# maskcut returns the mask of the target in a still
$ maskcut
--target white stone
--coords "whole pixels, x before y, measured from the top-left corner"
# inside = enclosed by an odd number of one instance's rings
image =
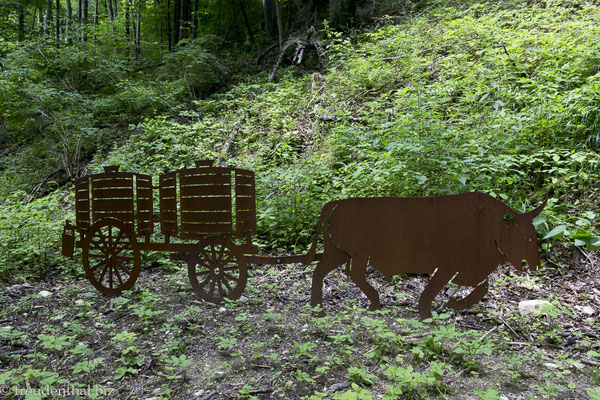
[[[553,369],[557,369],[559,366],[557,364],[551,363],[544,363],[544,367],[545,366],[548,368]]]
[[[84,305],[84,301],[80,299],[79,299],[75,301],[75,305],[81,306],[79,305]]]
[[[225,312],[228,310],[224,307],[220,307],[222,308],[219,308],[218,312],[221,313]]]
[[[524,301],[521,301],[518,306],[521,316],[526,317],[535,316],[539,316],[543,307],[548,306],[553,307],[551,303],[545,300],[528,300]]]
[[[593,307],[588,306],[584,306],[580,308],[580,312],[588,316],[593,316],[596,312]]]
[[[43,297],[47,297],[52,295],[52,293],[48,291],[44,290],[43,290],[38,293],[38,295],[39,295]]]

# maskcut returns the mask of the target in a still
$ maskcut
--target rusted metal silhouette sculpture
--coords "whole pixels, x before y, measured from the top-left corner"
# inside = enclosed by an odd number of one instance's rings
[[[248,262],[277,264],[303,261],[305,256],[275,257],[251,256],[259,251],[251,240],[256,231],[255,183],[253,171],[236,168],[214,167],[211,160],[196,161],[195,168],[179,170],[159,175],[159,186],[152,186],[152,176],[128,172],[119,172],[119,166],[106,166],[103,173],[86,176],[75,181],[76,222],[65,226],[62,238],[63,256],[72,257],[74,247],[82,248],[82,260],[87,277],[96,289],[108,296],[116,296],[133,287],[140,273],[140,251],[159,251],[172,252],[171,258],[187,262],[189,280],[197,294],[205,300],[218,303],[225,297],[235,299],[240,297],[246,286]],[[159,189],[159,223],[164,242],[151,242],[154,226],[153,189]]]
[[[258,248],[251,242],[256,230],[255,180],[253,171],[235,168],[212,167],[212,160],[196,161],[195,168],[183,169],[159,175],[159,186],[153,186],[152,176],[120,171],[118,166],[104,167],[104,172],[81,178],[75,181],[76,225],[67,223],[62,236],[63,256],[72,257],[74,247],[81,248],[85,272],[92,285],[105,295],[115,296],[133,287],[140,273],[140,251],[163,251],[172,253],[171,258],[186,262],[191,286],[202,299],[216,303],[225,298],[238,299],[244,291],[247,279],[247,264],[283,264],[296,262],[306,264],[320,260],[313,274],[311,302],[313,306],[322,304],[323,278],[338,266],[346,265],[346,271],[371,302],[371,309],[380,308],[379,293],[367,282],[365,274],[367,265],[377,268],[387,277],[402,273],[430,274],[432,278],[419,299],[419,309],[422,319],[431,316],[431,303],[439,291],[451,280],[457,284],[476,288],[462,300],[451,299],[447,305],[457,310],[467,308],[481,299],[488,290],[487,276],[501,263],[508,262],[521,270],[523,258],[533,267],[539,264],[536,234],[531,222],[546,204],[522,215],[487,194],[476,193],[424,198],[358,198],[329,202],[323,208],[311,249],[303,255],[269,257],[256,255]],[[153,204],[154,188],[159,190],[159,209],[158,220],[164,241],[151,242],[155,219]],[[323,235],[324,253],[316,253],[320,231]]]
[[[320,217],[316,236],[309,254],[315,254],[319,230],[323,232],[324,252],[313,274],[311,306],[322,305],[322,287],[324,277],[337,267],[346,264],[346,271],[371,302],[370,309],[380,309],[379,293],[367,282],[365,274],[368,265],[380,270],[387,279],[396,274],[407,273],[430,274],[431,279],[419,299],[419,310],[422,320],[431,316],[431,302],[450,280],[459,285],[475,287],[469,295],[462,299],[451,299],[447,305],[456,310],[466,309],[480,300],[488,291],[488,276],[502,263],[509,262],[519,270],[523,269],[522,262],[525,258],[533,269],[539,264],[536,233],[531,220],[543,210],[545,202],[534,210],[523,214],[519,214],[498,200],[486,194],[474,192],[456,195],[422,198],[357,198],[330,202],[325,205]]]

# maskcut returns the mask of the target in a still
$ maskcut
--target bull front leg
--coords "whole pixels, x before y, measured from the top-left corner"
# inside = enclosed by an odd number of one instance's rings
[[[346,263],[350,262],[350,257],[342,251],[333,248],[329,251],[325,251],[314,272],[313,272],[311,292],[311,306],[315,307],[322,304],[323,296],[323,283],[325,276],[338,267]]]
[[[378,291],[366,280],[366,269],[368,262],[368,257],[354,257],[351,261],[352,265],[350,269],[350,276],[353,282],[357,285],[370,301],[369,310],[379,310],[381,307]]]
[[[446,285],[452,277],[453,275],[437,270],[430,279],[429,282],[423,291],[419,299],[418,306],[421,321],[432,317],[431,306],[433,301],[438,294]]]
[[[470,307],[481,300],[488,292],[488,279],[486,279],[476,286],[468,295],[461,299],[452,298],[448,300],[446,306],[458,311],[459,310],[463,310]]]

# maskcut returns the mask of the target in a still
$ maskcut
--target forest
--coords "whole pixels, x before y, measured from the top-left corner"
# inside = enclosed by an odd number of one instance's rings
[[[341,399],[600,399],[600,4],[592,0],[151,0],[0,0],[0,397],[10,399]],[[318,234],[317,223],[326,202],[354,198],[446,196],[480,191],[523,214],[546,204],[533,221],[541,264],[536,269],[503,263],[490,274],[487,296],[468,309],[456,312],[447,304],[472,290],[451,281],[435,298],[432,318],[419,318],[418,300],[431,278],[414,272],[387,277],[370,263],[365,276],[379,294],[383,308],[371,312],[368,299],[342,266],[326,276],[323,287],[323,306],[311,307],[311,286],[317,262],[304,265],[297,256],[306,255]],[[198,295],[185,258],[171,257],[165,246],[133,254],[141,266],[136,283],[111,297],[101,294],[86,274],[85,231],[71,258],[63,256],[62,238],[80,219],[77,182],[118,164],[121,171],[150,176],[150,231],[144,233],[147,242],[168,243],[158,176],[193,167],[196,160],[210,160],[212,166],[254,172],[255,210],[249,242],[231,241],[241,259],[255,248],[240,295],[213,303]],[[229,219],[237,225],[248,223],[239,212]],[[291,260],[288,264],[264,263],[269,257]],[[527,302],[540,304],[533,312],[524,309]],[[454,242],[461,232],[449,232],[448,242]],[[138,197],[136,213],[144,212]],[[427,227],[412,227],[417,235]]]

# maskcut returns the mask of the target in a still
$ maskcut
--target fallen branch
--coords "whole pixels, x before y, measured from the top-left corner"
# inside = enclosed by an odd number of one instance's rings
[[[497,326],[489,330],[483,335],[478,339],[478,341],[482,341],[488,336],[499,328],[499,325],[497,325]]]
[[[363,122],[363,119],[359,117],[353,117],[339,118],[331,116],[320,116],[319,115],[318,120],[326,122],[338,122],[346,120],[350,122]]]
[[[600,362],[596,362],[596,361],[581,359],[583,360],[580,360],[583,364],[591,366],[600,367]]]

